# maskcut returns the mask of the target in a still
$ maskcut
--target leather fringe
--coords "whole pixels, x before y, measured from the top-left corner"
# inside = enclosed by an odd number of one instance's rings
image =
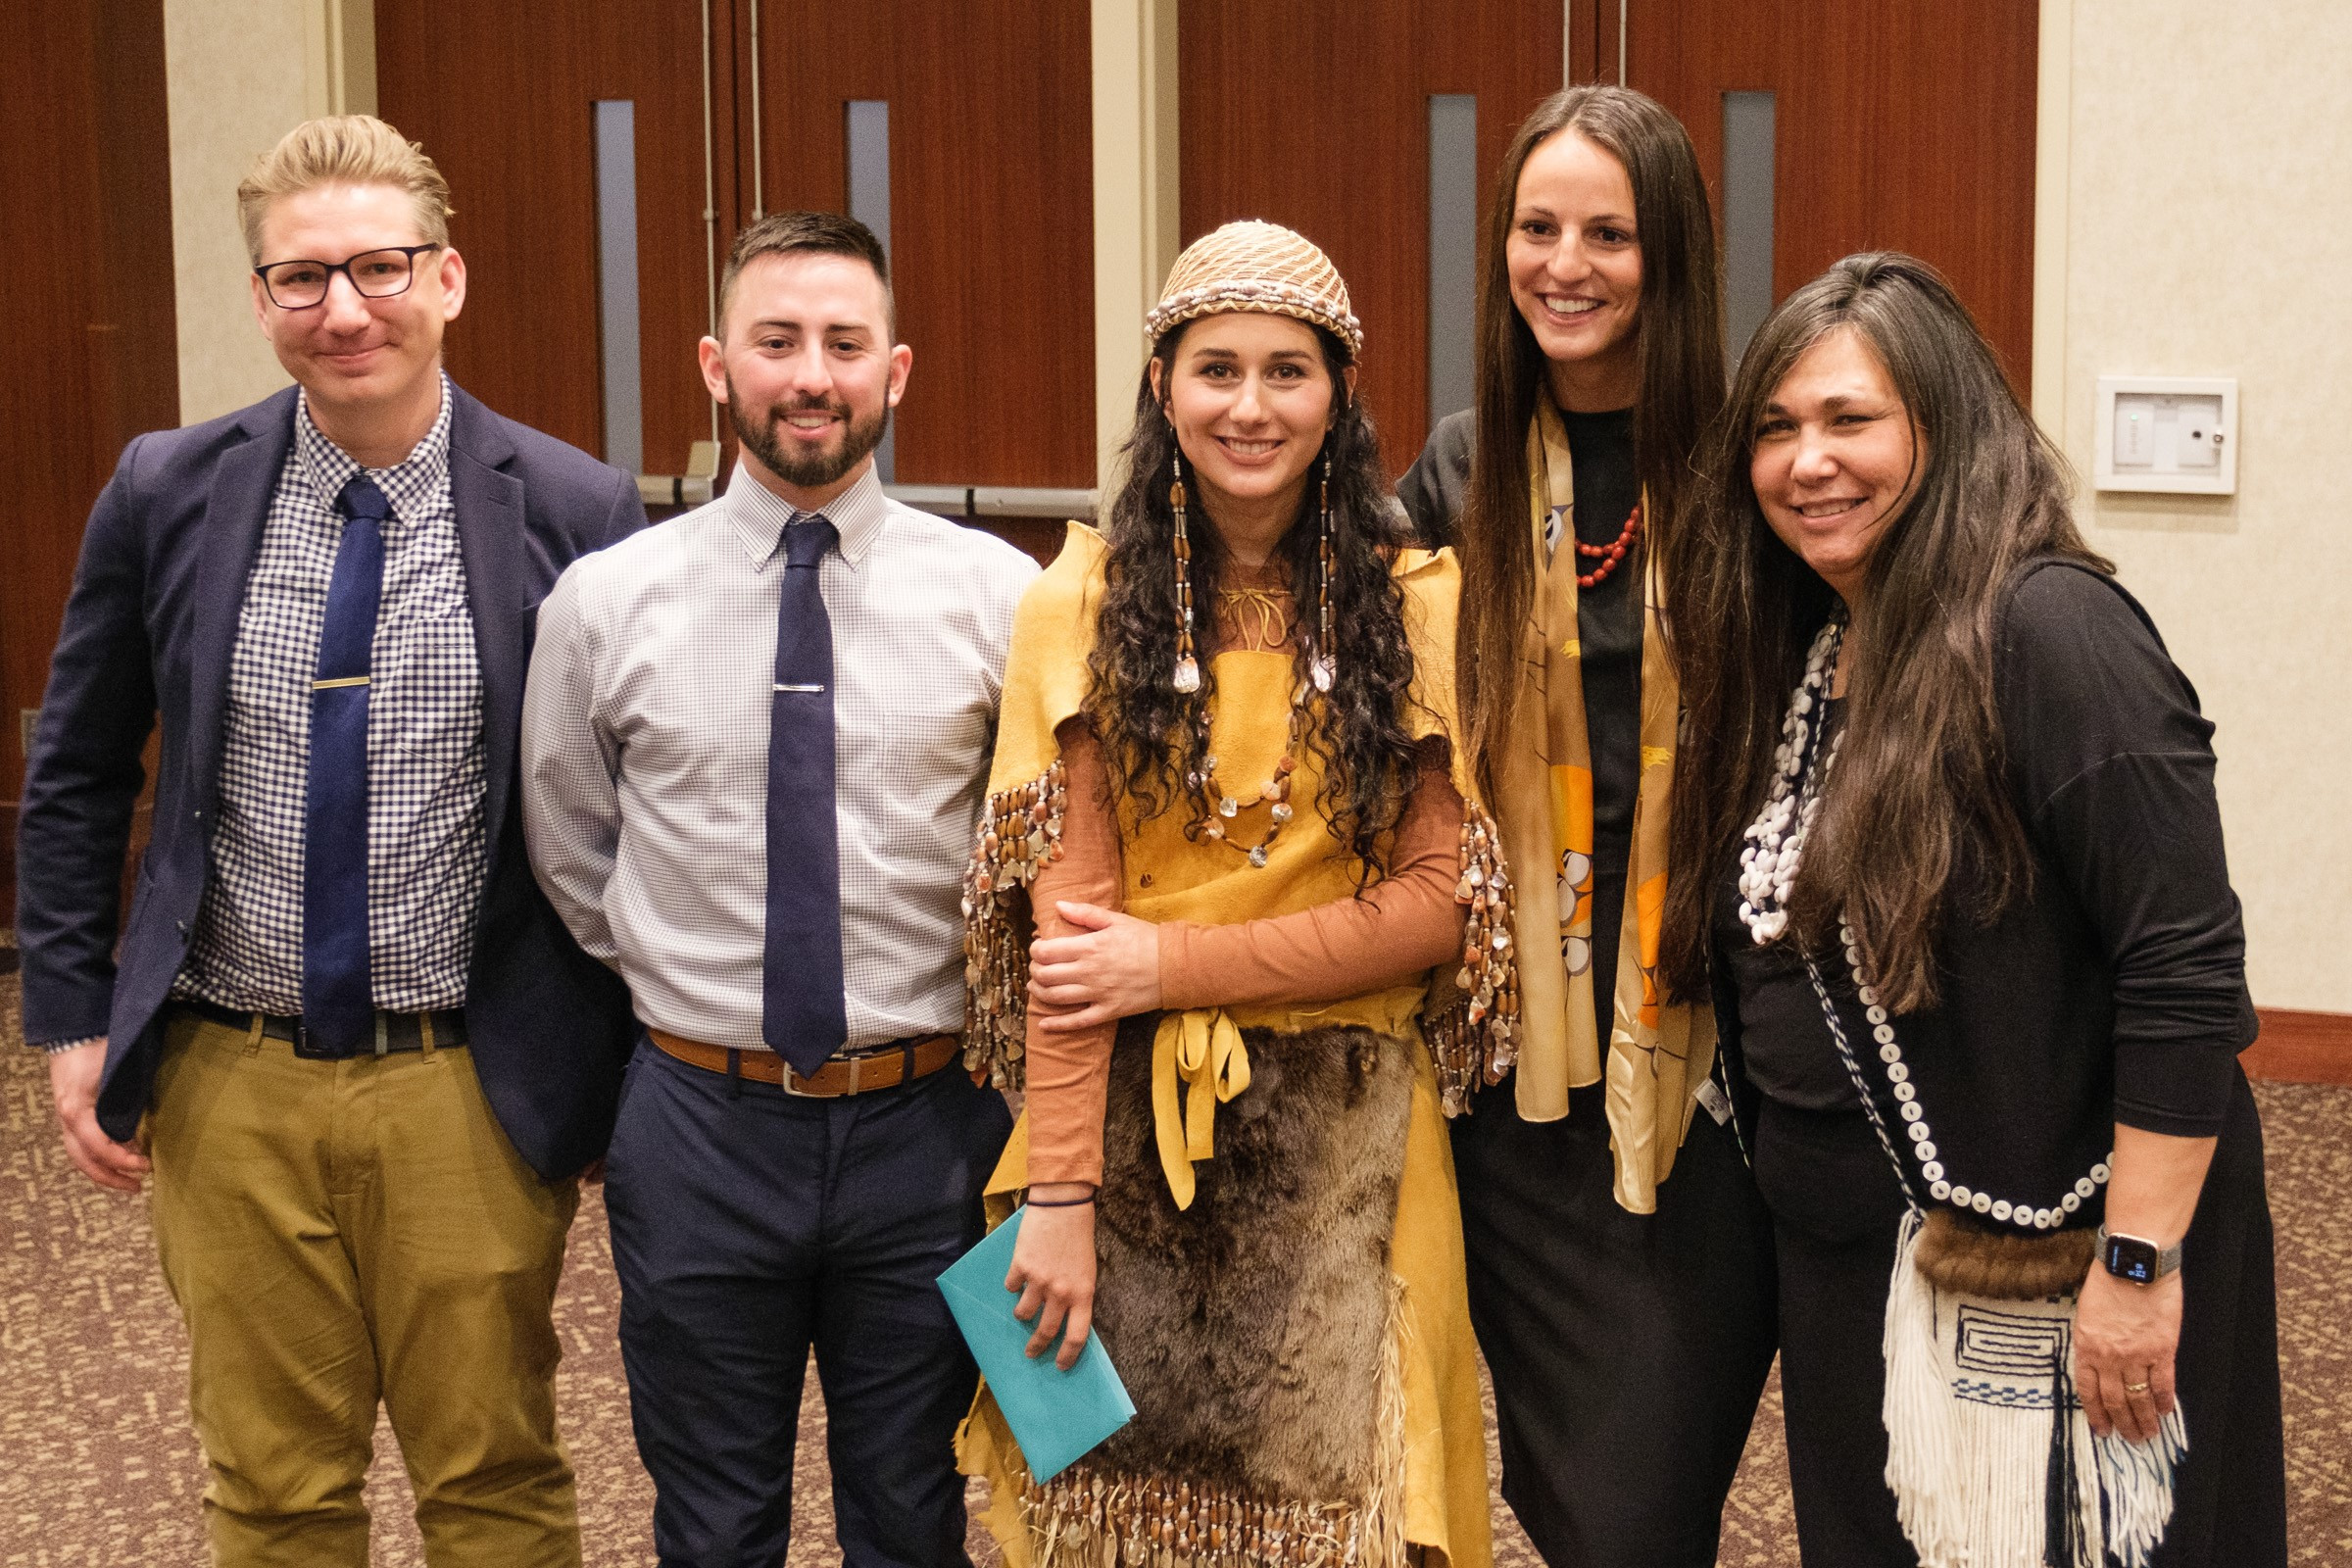
[[[1061,858],[1066,791],[1062,763],[1057,760],[1034,780],[989,796],[965,875],[962,901],[967,1000],[964,1067],[998,1088],[1020,1090],[1024,1082],[1026,990],[1029,973],[1030,915],[1025,892],[1042,865]]]

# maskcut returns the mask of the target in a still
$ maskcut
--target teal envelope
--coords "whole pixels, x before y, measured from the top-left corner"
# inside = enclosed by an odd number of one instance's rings
[[[1063,1373],[1054,1359],[1061,1341],[1034,1359],[1024,1353],[1034,1326],[1013,1316],[1019,1296],[1004,1288],[1024,1208],[1019,1209],[937,1279],[942,1293],[1037,1483],[1048,1481],[1133,1419],[1136,1410],[1097,1332],[1090,1335],[1073,1368]]]

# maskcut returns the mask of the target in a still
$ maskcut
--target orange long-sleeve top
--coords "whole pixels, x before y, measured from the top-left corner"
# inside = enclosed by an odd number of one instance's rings
[[[1330,1001],[1390,987],[1454,957],[1461,943],[1462,913],[1454,899],[1462,802],[1450,778],[1442,743],[1426,743],[1415,787],[1393,838],[1390,874],[1360,894],[1292,913],[1222,926],[1173,920],[1157,925],[1161,1005],[1166,1009]],[[1115,1023],[1070,1032],[1046,1032],[1039,1026],[1052,1011],[1031,1001],[1026,1031],[1029,1181],[1098,1183],[1102,1171],[1102,1130]],[[1099,741],[1085,717],[1072,717],[1055,728],[1066,781],[1061,859],[1041,867],[1030,888],[1036,937],[1044,939],[1078,933],[1057,911],[1058,900],[1123,909],[1124,869],[1107,771]]]

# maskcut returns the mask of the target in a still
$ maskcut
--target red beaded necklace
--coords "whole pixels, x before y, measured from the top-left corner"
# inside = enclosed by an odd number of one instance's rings
[[[1602,582],[1618,567],[1641,533],[1642,509],[1639,498],[1619,535],[1613,542],[1605,545],[1589,544],[1570,535],[1578,556],[1600,563],[1589,573],[1578,573],[1576,580],[1580,589],[1591,589]]]

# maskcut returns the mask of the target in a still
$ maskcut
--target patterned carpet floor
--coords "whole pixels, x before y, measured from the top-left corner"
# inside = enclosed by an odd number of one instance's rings
[[[143,1200],[102,1192],[70,1169],[56,1135],[42,1059],[20,1048],[17,978],[0,974],[0,1568],[117,1568],[204,1562],[197,1499],[204,1472],[184,1409],[185,1339],[156,1263]],[[2352,1188],[2352,1089],[2271,1085],[2258,1088],[2268,1137],[2271,1197],[2280,1236],[2281,1343],[2286,1385],[2290,1531],[2296,1563],[2352,1568],[2352,1320],[2340,1298],[2352,1271],[2352,1214],[2339,1201]],[[652,1488],[634,1454],[614,1330],[618,1298],[599,1193],[582,1203],[556,1310],[567,1355],[559,1378],[561,1417],[578,1474],[588,1563],[604,1568],[649,1563]],[[1767,1393],[1725,1521],[1721,1563],[1730,1568],[1792,1568],[1796,1561],[1777,1383]],[[811,1376],[794,1488],[799,1511],[789,1568],[836,1561],[821,1412]],[[382,1568],[421,1568],[407,1481],[388,1428],[381,1427],[368,1495],[376,1523],[374,1562]],[[1539,1560],[1497,1500],[1494,1518],[1500,1568],[1537,1568]],[[996,1555],[975,1527],[974,1557],[990,1563]]]

